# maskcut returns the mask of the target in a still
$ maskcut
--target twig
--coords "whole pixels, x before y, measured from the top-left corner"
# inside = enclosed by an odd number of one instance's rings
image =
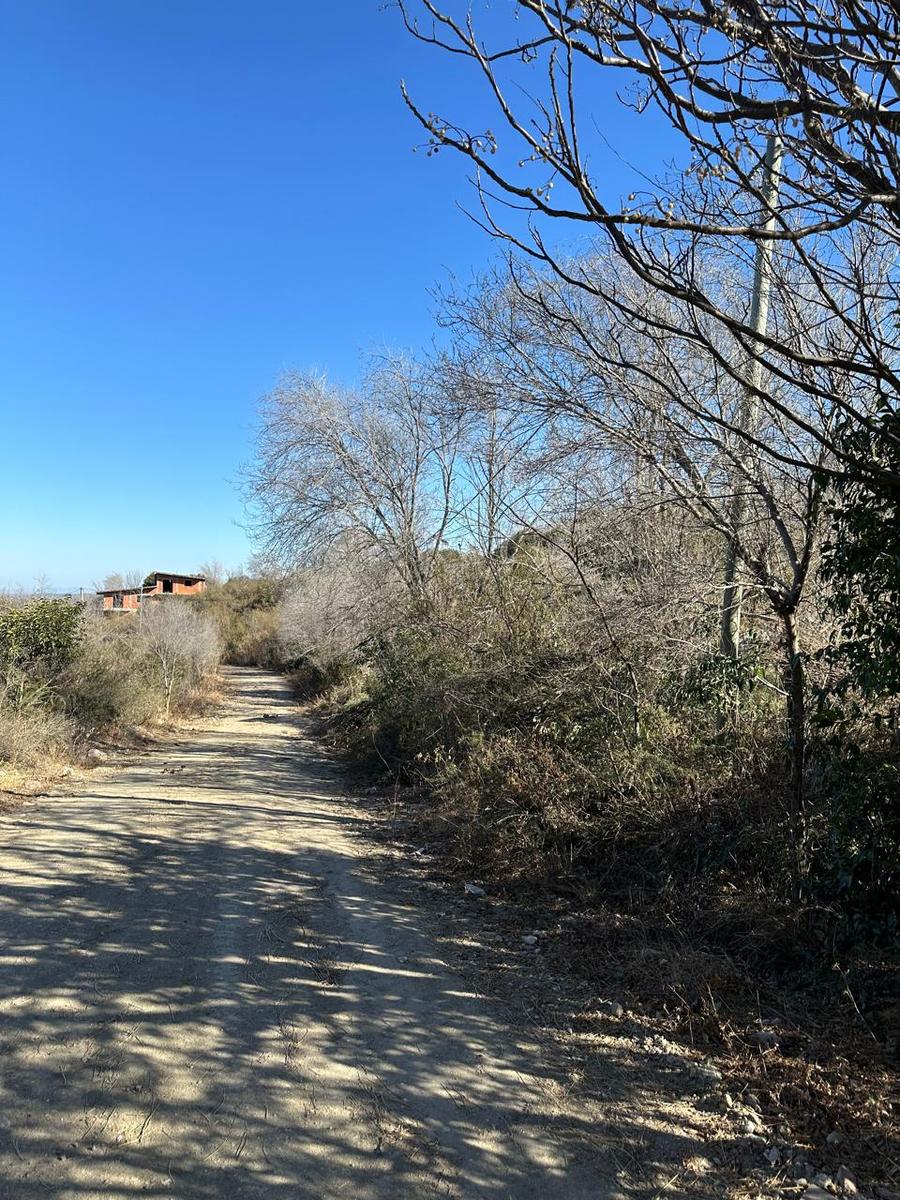
[[[863,1026],[876,1044],[879,1044],[879,1039],[873,1031],[863,1015],[857,1003],[850,987],[846,972],[839,963],[835,963],[834,967],[840,974],[843,981],[846,994],[849,998],[858,1017]]]

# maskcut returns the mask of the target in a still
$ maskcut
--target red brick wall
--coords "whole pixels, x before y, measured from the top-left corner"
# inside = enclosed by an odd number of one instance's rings
[[[196,595],[203,591],[205,586],[205,581],[195,581],[189,585],[179,580],[172,580],[172,588],[170,592],[164,588],[165,575],[161,578],[157,579],[153,587],[147,590],[146,595],[160,595],[164,594],[183,595]]]
[[[180,581],[174,581],[174,594],[191,595],[196,595],[201,593],[204,589],[205,585],[205,581],[199,580],[188,585]]]
[[[115,595],[104,595],[102,599],[103,601],[103,610],[116,612],[125,611],[136,611],[139,606],[139,598],[137,593],[126,593],[123,595],[121,607],[115,607]]]
[[[123,597],[122,608],[114,608],[114,595],[103,595],[103,611],[137,611],[140,606],[140,598],[138,594],[126,592]],[[183,581],[175,580],[172,583],[172,592],[167,594],[195,596],[203,592],[205,588],[205,580],[197,580],[187,585]],[[152,587],[147,587],[144,591],[145,600],[152,596],[163,595],[163,579],[158,579]]]

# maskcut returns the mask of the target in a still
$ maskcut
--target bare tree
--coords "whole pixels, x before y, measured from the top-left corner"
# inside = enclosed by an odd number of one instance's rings
[[[141,586],[146,578],[147,572],[134,568],[124,572],[111,572],[97,583],[97,590],[129,589]]]
[[[811,5],[673,6],[652,0],[625,6],[616,0],[517,0],[513,13],[483,21],[461,3],[400,0],[405,23],[415,37],[469,65],[483,79],[498,127],[475,130],[423,109],[405,92],[408,104],[430,135],[431,151],[452,148],[474,164],[487,227],[545,264],[568,283],[615,305],[623,301],[613,288],[560,259],[547,235],[547,224],[559,221],[600,234],[637,279],[677,301],[677,333],[719,360],[720,369],[786,428],[785,444],[762,447],[789,463],[810,463],[792,442],[818,442],[830,451],[826,460],[814,454],[819,470],[836,475],[873,478],[893,487],[899,480],[891,464],[855,455],[831,424],[809,422],[807,409],[827,407],[896,446],[900,435],[894,419],[900,384],[896,311],[900,297],[896,265],[900,229],[898,129],[900,22],[894,9],[878,0],[829,0]],[[590,96],[598,73],[620,77],[639,113],[654,108],[677,131],[691,157],[685,173],[649,180],[624,203],[604,190],[594,126],[604,123]],[[833,329],[833,343],[756,329],[749,306],[727,303],[704,264],[712,250],[745,265],[745,294],[749,294],[750,259],[756,242],[773,243],[815,320]],[[767,139],[775,133],[783,149],[778,195],[769,190],[763,164]],[[768,379],[787,385],[787,394],[765,385]],[[508,206],[506,219],[497,218],[497,200]],[[669,330],[671,311],[661,318],[661,330]],[[829,391],[828,379],[837,376],[842,385]],[[526,230],[519,216],[531,214]]]
[[[264,403],[257,458],[250,477],[251,496],[256,509],[258,533],[266,551],[293,565],[317,560],[337,541],[389,563],[415,603],[426,603],[437,554],[445,540],[454,512],[454,475],[460,434],[458,421],[437,412],[427,379],[417,367],[402,359],[392,359],[370,372],[359,392],[332,387],[321,376],[289,375]]]
[[[726,350],[700,356],[693,341],[661,330],[678,326],[666,313],[674,302],[623,270],[614,259],[595,258],[580,267],[616,293],[621,303],[611,306],[550,274],[519,268],[481,294],[451,303],[450,317],[462,336],[460,363],[470,342],[477,361],[488,351],[493,354],[505,404],[527,411],[544,432],[533,440],[545,459],[552,455],[574,481],[586,481],[600,463],[607,486],[617,459],[623,483],[630,473],[634,499],[659,508],[675,504],[718,539],[781,625],[795,815],[799,839],[802,823],[806,712],[804,665],[798,615],[812,565],[818,527],[820,488],[818,473],[785,462],[761,449],[753,453],[732,416],[745,402],[733,375],[720,366]],[[775,450],[785,439],[785,429],[770,413],[755,423],[754,440]],[[773,317],[783,333],[796,311],[778,295]],[[807,453],[825,455],[820,442],[811,438]],[[743,502],[733,503],[739,489]]]
[[[223,583],[229,575],[224,565],[220,560],[212,559],[201,564],[199,568],[199,574],[205,577],[208,583],[217,585]]]

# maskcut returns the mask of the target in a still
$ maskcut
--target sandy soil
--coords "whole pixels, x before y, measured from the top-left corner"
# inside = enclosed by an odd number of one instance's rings
[[[339,772],[309,739],[283,682],[263,671],[234,668],[226,709],[177,742],[124,769],[106,770],[76,795],[37,798],[0,818],[0,1198],[12,1200],[118,1200],[136,1196],[276,1200],[448,1197],[505,1200],[698,1195],[688,1164],[703,1149],[702,1119],[653,1088],[637,1057],[611,1052],[602,1096],[583,1097],[498,1004],[476,994],[446,962],[417,903],[378,869],[378,853],[367,840],[364,814],[347,794]]]

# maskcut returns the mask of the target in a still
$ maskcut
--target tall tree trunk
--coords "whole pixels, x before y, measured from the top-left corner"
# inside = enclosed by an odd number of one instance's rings
[[[720,649],[722,654],[737,660],[740,646],[743,587],[736,542],[732,539],[726,547],[725,580],[720,619]],[[770,297],[772,241],[762,237],[756,244],[752,298],[749,324],[756,333],[764,334],[767,327]],[[776,219],[774,210],[777,203],[781,157],[781,144],[777,133],[768,137],[764,165],[766,177],[764,187],[764,229],[774,231]],[[747,366],[747,386],[736,421],[738,429],[754,435],[759,422],[757,391],[762,384],[762,365],[758,357],[753,356]],[[735,539],[739,537],[746,518],[747,500],[745,472],[737,468],[732,471],[732,494],[730,526]]]

